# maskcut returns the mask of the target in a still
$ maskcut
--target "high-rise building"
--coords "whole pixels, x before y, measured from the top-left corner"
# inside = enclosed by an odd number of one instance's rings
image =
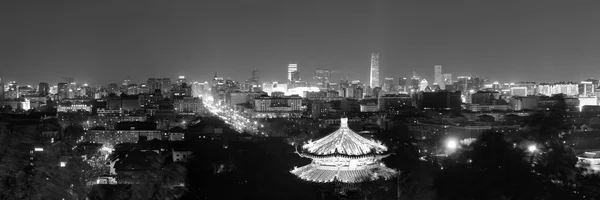
[[[60,100],[69,98],[68,97],[68,93],[69,87],[68,89],[69,84],[68,83],[60,82],[62,83],[58,83],[58,90],[57,95],[58,93],[58,99]]]
[[[372,89],[373,88],[380,86],[379,77],[379,53],[372,53],[371,56],[370,76],[370,80],[369,85]]]
[[[289,64],[288,67],[288,81],[291,82],[293,81],[292,76],[294,72],[298,71],[298,65],[296,64]]]
[[[444,87],[451,85],[453,84],[452,75],[453,74],[443,74],[443,82],[442,84],[438,84],[440,85],[440,89],[448,89]],[[443,87],[441,86],[445,86]]]
[[[44,82],[40,82],[42,83],[39,83],[38,88],[38,94],[42,96],[45,96],[49,94],[49,84]]]
[[[444,76],[443,78],[442,70],[442,66],[440,65],[435,65],[434,68],[434,81],[433,83],[440,86],[440,89],[445,89]]]
[[[185,84],[183,83],[187,83],[185,77],[186,76],[179,76],[177,80],[177,84],[180,85]]]
[[[315,72],[315,76],[314,78],[316,82],[318,88],[323,89],[327,89],[329,84],[329,79],[331,76],[331,71],[328,69],[317,69]]]
[[[528,92],[528,91],[527,87],[521,86],[519,87],[511,87],[510,91],[512,96],[522,97],[527,96]]]
[[[387,91],[389,93],[394,92],[394,78],[385,78],[384,81],[382,90],[383,89],[386,93]]]
[[[111,94],[117,94],[118,96],[119,92],[119,88],[117,84],[115,83],[112,83],[108,84],[108,92],[109,94],[113,93]],[[59,84],[59,93],[60,91],[60,82]]]
[[[422,79],[419,84],[419,91],[425,91],[428,86],[428,81],[426,79]]]
[[[595,95],[595,89],[594,85],[592,81],[582,81],[579,85],[579,90],[578,88],[579,93],[579,97],[580,96],[586,97]]]
[[[407,80],[408,82],[407,78],[403,77],[405,78],[399,78],[399,82],[398,87],[399,85],[399,91],[402,92],[408,92],[407,88],[408,84],[407,86]]]
[[[300,73],[299,71],[296,71],[292,72],[292,74],[291,81],[293,82],[297,82],[301,80],[300,77]]]
[[[418,77],[412,77],[410,81],[410,89],[411,91],[416,92],[420,90],[420,78]]]
[[[252,74],[251,79],[250,79],[253,85],[258,85],[260,81],[260,73],[258,69],[254,69],[252,72]]]
[[[150,93],[154,93],[156,89],[157,90],[160,90],[163,95],[163,96],[167,96],[167,95],[170,91],[172,88],[172,86],[170,78],[149,78],[146,83],[146,85],[148,88]]]

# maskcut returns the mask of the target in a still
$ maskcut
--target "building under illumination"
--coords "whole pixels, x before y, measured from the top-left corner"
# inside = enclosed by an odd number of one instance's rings
[[[419,84],[419,91],[425,91],[425,90],[428,86],[428,81],[426,79],[422,79]]]
[[[377,86],[381,86],[379,80],[379,53],[372,53],[371,56],[370,75],[370,82],[369,86],[372,88],[379,87]]]
[[[441,90],[445,89],[444,75],[442,73],[442,66],[440,65],[435,65],[434,68],[434,80],[433,84],[435,84],[439,85]]]
[[[354,132],[348,126],[348,118],[342,118],[339,129],[332,133],[316,141],[310,141],[302,146],[302,151],[297,153],[302,157],[313,159],[310,164],[291,170],[291,173],[306,181],[322,183],[337,182],[350,183],[354,183],[377,180],[378,179],[388,179],[393,177],[397,174],[396,170],[386,167],[380,160],[386,157],[387,147],[381,143],[370,139],[365,138]]]
[[[296,71],[298,71],[298,65],[296,64],[289,64],[288,67],[288,82],[294,81],[293,80],[293,76]]]
[[[394,90],[395,86],[394,88],[394,78],[385,78],[384,81],[382,89],[386,92],[390,93],[395,92]]]

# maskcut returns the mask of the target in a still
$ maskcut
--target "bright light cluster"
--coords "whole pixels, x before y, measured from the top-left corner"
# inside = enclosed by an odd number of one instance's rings
[[[229,125],[233,127],[237,132],[243,132],[245,131],[251,133],[265,135],[264,133],[258,131],[258,127],[265,127],[261,124],[257,124],[259,123],[251,120],[240,113],[239,112],[225,106],[217,105],[211,99],[207,98],[203,102],[208,111],[212,114],[218,117]]]
[[[323,155],[332,154],[336,152],[340,154],[351,155],[363,155],[371,153],[373,149],[377,153],[381,153],[387,151],[387,147],[380,143],[376,141],[370,140],[359,135],[351,130],[343,120],[348,120],[345,118],[342,119],[342,124],[339,129],[325,137],[316,141],[310,141],[302,147],[309,152],[314,154]]]
[[[326,137],[316,141],[311,141],[303,146],[305,150],[312,154],[320,155],[314,156],[307,154],[299,154],[303,157],[307,157],[313,159],[311,164],[298,168],[294,168],[290,172],[302,179],[308,181],[322,183],[326,183],[336,181],[347,183],[353,183],[376,180],[380,178],[388,179],[397,174],[396,170],[388,168],[379,161],[387,155],[380,155],[387,150],[387,147],[378,142],[364,138],[348,128],[346,118],[342,118],[340,128]],[[373,151],[379,155],[372,155]]]

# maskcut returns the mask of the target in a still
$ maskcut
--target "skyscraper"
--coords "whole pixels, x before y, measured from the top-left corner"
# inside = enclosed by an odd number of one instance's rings
[[[260,80],[260,73],[258,69],[254,69],[252,72],[251,80],[252,84],[257,85],[259,84]]]
[[[291,82],[292,81],[293,73],[297,71],[298,71],[298,67],[297,64],[289,64],[288,67],[288,82]]]
[[[442,70],[442,66],[440,65],[435,65],[434,68],[434,82],[432,83],[439,85],[441,90],[445,89],[444,76],[443,78]]]
[[[403,92],[407,92],[407,78],[403,77],[405,78],[399,78],[399,82],[398,87],[399,85],[399,91]]]
[[[296,82],[300,81],[300,73],[299,71],[295,71],[291,73],[293,74],[292,75],[291,80],[292,82]]]
[[[49,84],[44,82],[40,82],[38,86],[38,94],[42,96],[45,96],[49,94]]]
[[[383,88],[382,89],[386,92],[394,92],[394,78],[385,78],[383,85]]]
[[[180,85],[185,84],[183,83],[187,83],[186,78],[185,80],[185,76],[179,76],[177,80],[177,84]]]
[[[371,88],[376,88],[374,87],[380,86],[379,79],[379,53],[372,53],[371,56],[370,76],[370,80],[369,85]]]
[[[425,90],[428,86],[428,81],[424,79],[423,78],[420,82],[419,87],[419,91],[425,91]]]
[[[69,98],[68,97],[68,89],[69,91],[68,85],[69,87],[68,83],[60,82],[62,83],[58,83],[58,90],[57,95],[58,93],[58,99],[60,100]]]
[[[440,89],[446,89],[445,86],[452,85],[453,83],[452,78],[452,74],[443,74],[443,84],[438,84],[440,85]],[[441,86],[443,85],[444,87]]]
[[[314,78],[316,82],[318,88],[323,89],[327,89],[329,84],[329,79],[331,76],[331,71],[328,69],[317,69],[315,72],[315,76]]]

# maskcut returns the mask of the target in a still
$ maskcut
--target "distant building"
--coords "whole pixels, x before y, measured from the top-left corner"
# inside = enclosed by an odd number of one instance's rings
[[[379,97],[377,100],[378,110],[388,112],[386,113],[393,114],[398,114],[400,109],[408,108],[412,107],[412,99],[409,95],[401,94],[391,95],[393,94],[387,94],[389,95],[384,95]]]
[[[579,95],[585,97],[594,96],[596,95],[595,90],[597,84],[594,84],[594,82],[590,80],[591,81],[583,81],[579,84],[578,85],[578,89]]]
[[[582,106],[582,112],[590,113],[591,112],[600,112],[600,106],[595,106],[586,105]]]
[[[46,96],[49,95],[50,90],[49,85],[49,84],[44,82],[40,82],[38,86],[38,94],[42,96]]]
[[[580,86],[578,84],[571,82],[558,82],[560,83],[546,84],[540,84],[537,89],[539,94],[547,96],[551,96],[557,94],[563,94],[569,96],[576,96],[580,94],[579,89]],[[587,95],[587,90],[586,93]]]
[[[302,104],[302,98],[299,96],[287,96],[285,97],[259,97],[254,99],[254,105],[255,111],[259,112],[268,111],[303,111]]]
[[[494,100],[498,100],[500,96],[500,93],[496,92],[480,91],[477,92],[471,95],[471,103],[473,104],[490,105],[494,104]]]
[[[197,98],[185,97],[186,98],[179,99],[175,99],[173,103],[174,108],[177,113],[184,113],[197,114],[201,112],[203,108],[203,103],[201,99]]]
[[[441,91],[439,92],[422,92],[418,93],[416,97],[417,107],[422,109],[445,110],[461,110],[461,95],[459,91],[455,92]]]
[[[118,110],[133,111],[137,110],[141,108],[139,97],[136,95],[128,96],[130,95],[120,95],[122,96],[108,98],[107,101],[107,109],[110,110]]]
[[[528,110],[533,110],[537,108],[538,106],[539,97],[535,96],[527,96],[525,97],[514,97],[510,100],[509,105],[510,105],[510,109],[515,111]]]
[[[292,82],[293,80],[293,76],[294,72],[298,71],[298,65],[296,64],[288,64],[288,68],[287,66],[288,72],[288,82]]]
[[[61,113],[68,112],[92,112],[92,107],[91,105],[81,104],[72,104],[68,105],[58,105],[57,108],[57,112]]]
[[[331,105],[330,103],[323,100],[313,100],[309,102],[310,107],[310,111],[311,117],[315,119],[319,118],[326,117],[331,109]]]
[[[438,84],[442,90],[448,90],[447,86],[451,86],[453,84],[452,75],[453,74],[443,74],[442,77],[443,80],[441,84]],[[443,88],[442,86],[443,84]]]
[[[578,98],[579,102],[579,111],[583,111],[583,107],[586,106],[595,106],[599,105],[599,101],[597,96],[596,98],[595,96],[593,97],[580,97]]]
[[[383,91],[390,93],[396,92],[394,90],[394,78],[386,78],[384,79],[383,88],[382,86]]]
[[[378,99],[376,98],[364,98],[359,102],[360,108],[360,112],[379,112]]]
[[[371,88],[375,88],[376,87],[381,86],[379,80],[379,53],[372,53],[371,56],[370,75],[370,80],[369,85]]]
[[[293,83],[301,81],[300,75],[300,71],[297,70],[297,71],[292,72],[291,81]]]
[[[556,97],[552,96],[554,97],[540,97],[539,100],[538,105],[538,109],[545,110],[547,110],[555,107],[560,104],[561,99]],[[579,103],[579,99],[577,98],[568,98],[562,97],[564,100],[565,105],[566,103],[566,111],[578,111],[580,110]]]
[[[399,82],[398,87],[399,92],[408,92],[408,82],[407,78],[399,78]]]
[[[172,88],[172,86],[170,78],[149,78],[146,83],[146,84],[149,89],[150,93],[154,93],[155,90],[160,90],[162,95],[167,97]]]
[[[68,83],[60,82],[62,83],[58,83],[58,89],[57,93],[59,101],[60,100],[67,99],[68,97],[68,89],[69,91],[68,85],[69,87]]]
[[[425,91],[428,86],[428,83],[426,79],[422,79],[419,84],[419,91]]]
[[[528,91],[527,87],[512,87],[510,88],[511,94],[512,96],[523,97],[523,96],[527,96],[528,92]]]
[[[252,71],[252,75],[250,79],[253,85],[258,85],[260,82],[260,73],[258,69],[255,69]]]
[[[327,90],[329,86],[329,79],[331,76],[331,71],[328,69],[318,69],[315,71],[315,75],[314,79],[316,82],[316,84],[319,89],[323,89]]]
[[[434,68],[434,80],[433,84],[435,84],[440,85],[440,89],[445,89],[444,75],[442,73],[442,66],[440,65],[435,65]]]
[[[484,105],[476,104],[467,104],[465,109],[473,112],[477,112],[496,111],[505,111],[509,110],[509,106],[508,104],[500,105],[494,105],[488,104]]]

